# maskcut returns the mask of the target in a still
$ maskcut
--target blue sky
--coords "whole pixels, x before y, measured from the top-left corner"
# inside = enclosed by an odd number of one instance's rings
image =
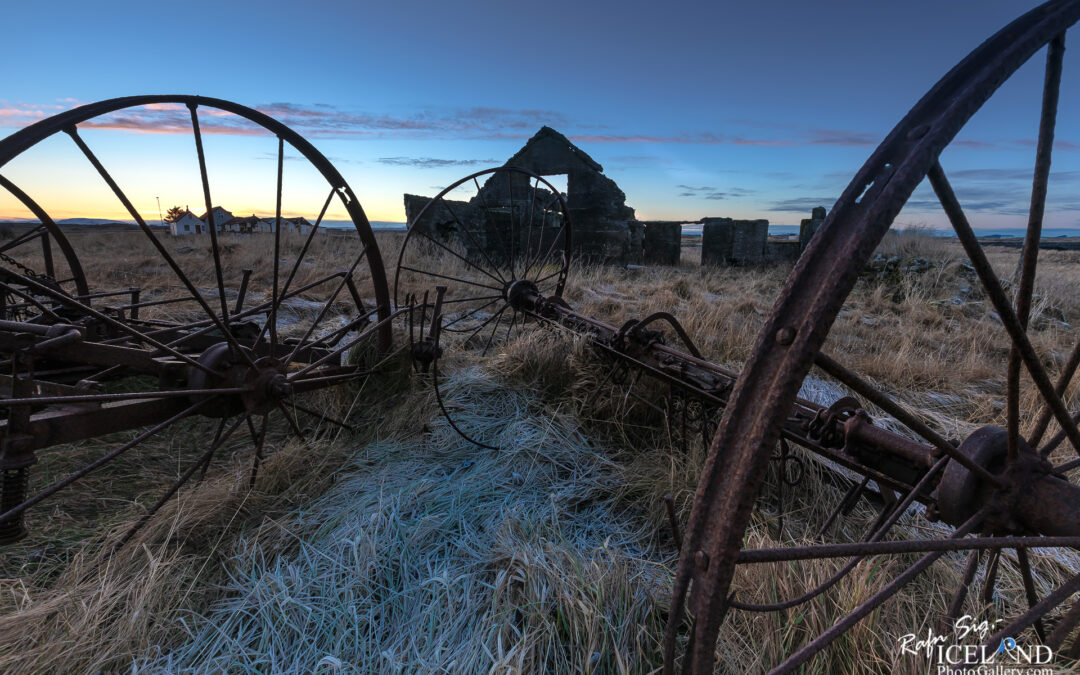
[[[750,217],[795,224],[817,204],[829,207],[879,141],[932,84],[975,46],[1035,3],[962,0],[903,2],[629,2],[465,3],[219,2],[17,4],[4,7],[7,58],[0,79],[0,135],[77,104],[137,93],[192,93],[229,99],[263,110],[294,126],[337,164],[373,220],[403,220],[402,192],[429,194],[469,172],[504,162],[544,123],[562,131],[604,166],[642,218]],[[1025,223],[1043,64],[1040,53],[968,125],[942,160],[976,227],[1018,226]],[[85,134],[145,214],[156,212],[156,202],[201,204],[193,145],[181,122],[185,111],[135,111]],[[66,139],[55,139],[3,168],[3,173],[45,203],[55,217],[123,215]],[[216,201],[239,213],[273,210],[274,140],[242,133],[228,121],[208,118],[207,146]],[[1047,226],[1080,226],[1080,120],[1075,116],[1080,58],[1076,46],[1067,51]],[[299,162],[288,162],[286,212],[312,216],[326,195]],[[921,189],[898,220],[905,223],[945,223],[927,190]],[[0,216],[22,216],[12,199],[0,197]]]

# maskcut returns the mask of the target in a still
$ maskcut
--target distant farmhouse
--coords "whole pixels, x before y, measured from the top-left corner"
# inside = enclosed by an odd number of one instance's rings
[[[247,217],[234,217],[232,213],[219,206],[215,206],[211,211],[218,233],[250,234],[255,233],[274,233],[276,217],[260,218],[254,215]],[[209,219],[207,214],[197,217],[186,208],[180,217],[169,225],[171,234],[178,236],[183,235],[198,235],[209,234]],[[301,234],[308,234],[313,226],[303,217],[281,219],[283,232],[295,232]]]

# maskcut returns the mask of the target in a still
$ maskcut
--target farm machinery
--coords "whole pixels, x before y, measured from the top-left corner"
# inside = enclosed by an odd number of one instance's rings
[[[1080,357],[1080,344],[1054,369],[1039,355],[1028,332],[1057,115],[1065,33],[1080,17],[1080,2],[1054,1],[1028,12],[978,47],[936,84],[885,138],[845,189],[787,280],[742,369],[723,367],[705,357],[674,314],[662,311],[617,326],[575,310],[563,296],[572,265],[573,227],[564,196],[544,177],[510,165],[473,174],[444,189],[409,226],[390,282],[374,234],[354,193],[328,159],[290,128],[256,110],[227,101],[191,96],[139,96],[92,103],[38,122],[0,141],[0,170],[44,141],[68,137],[141,230],[178,295],[163,297],[144,288],[101,289],[92,284],[65,233],[34,198],[0,173],[0,184],[41,222],[0,246],[0,356],[4,361],[0,459],[0,544],[27,537],[27,511],[49,498],[63,499],[63,489],[187,418],[208,419],[205,450],[178,475],[140,524],[209,464],[214,455],[236,431],[251,436],[253,479],[271,415],[301,434],[299,415],[319,416],[301,396],[368,378],[398,353],[407,350],[419,370],[437,370],[448,347],[485,353],[514,330],[544,326],[578,335],[607,366],[604,382],[627,386],[650,379],[663,395],[651,401],[683,442],[705,442],[708,448],[688,523],[682,525],[671,510],[672,534],[680,550],[663,649],[666,672],[712,672],[719,628],[731,612],[783,612],[827,593],[864,560],[889,555],[905,561],[870,597],[774,667],[776,672],[795,671],[951,551],[967,554],[962,577],[951,596],[947,618],[957,619],[980,567],[988,598],[1004,555],[1013,555],[1022,578],[1027,607],[984,640],[989,648],[1028,629],[1053,651],[1080,658],[1080,604],[1071,600],[1080,587],[1072,552],[1080,545],[1080,459],[1054,460],[1062,446],[1080,452],[1080,415],[1066,405]],[[871,255],[924,178],[940,202],[1010,345],[1002,364],[1004,426],[982,426],[961,437],[949,437],[826,348],[829,332]],[[214,206],[200,128],[201,115],[231,113],[277,139],[276,230],[262,269],[231,268],[214,226],[197,275],[145,220],[80,131],[105,116],[145,106],[168,106],[189,116],[207,214]],[[1046,57],[1029,224],[1012,297],[991,265],[942,166],[942,155],[971,118],[1017,69],[1045,48]],[[823,543],[753,549],[745,536],[770,463],[780,465],[779,489],[796,487],[786,468],[811,460],[833,472],[846,491],[816,535]],[[281,258],[283,168],[286,143],[326,182],[327,201],[295,257]],[[767,602],[730,593],[739,566],[844,558],[836,573],[793,597]],[[31,479],[39,451],[124,430],[139,430],[136,436],[44,487]],[[854,541],[830,541],[830,527],[864,497],[880,511],[870,529]],[[308,253],[330,236],[353,254],[347,268],[331,273],[311,269]],[[813,367],[851,392],[827,404],[811,401],[799,390]],[[1050,591],[1039,593],[1033,580],[1047,550],[1072,570]],[[895,538],[895,525],[916,504],[935,525],[923,538]],[[319,226],[335,198],[349,214],[353,228],[347,233],[322,233]],[[1021,376],[1027,373],[1041,410],[1021,434]],[[319,298],[299,322],[283,324],[281,316],[312,296]],[[461,194],[477,207],[475,220],[458,215]],[[395,346],[395,323],[410,340]]]

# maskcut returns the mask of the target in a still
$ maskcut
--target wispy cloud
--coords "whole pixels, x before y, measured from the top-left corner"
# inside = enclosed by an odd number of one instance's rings
[[[253,106],[257,110],[275,118],[307,137],[395,137],[424,138],[445,137],[466,138],[527,137],[543,124],[565,127],[572,125],[568,117],[556,111],[537,109],[513,109],[481,106],[459,109],[425,109],[409,115],[398,115],[351,111],[328,104],[303,104],[276,102]],[[175,104],[156,104],[126,109],[82,123],[82,127],[123,130],[140,133],[191,133],[190,115],[186,106]],[[240,117],[224,111],[201,106],[198,111],[201,131],[210,134],[259,135],[269,132]],[[0,102],[0,126],[15,127],[25,126],[71,106],[55,104],[32,104]]]
[[[615,155],[603,163],[624,168],[639,168],[669,165],[674,162],[671,158],[652,155],[639,154],[637,155],[629,154],[627,155]]]
[[[1015,216],[1027,216],[1030,206],[1033,172],[1033,168],[974,168],[952,170],[948,173],[958,200],[965,212],[976,214],[993,214]],[[1046,201],[1046,209],[1048,213],[1080,210],[1080,206],[1075,197],[1075,188],[1080,182],[1080,171],[1056,171],[1050,174],[1050,188]],[[942,213],[942,206],[925,181],[918,187],[905,205],[905,209],[919,212]]]
[[[678,197],[685,197],[710,200],[722,200],[731,197],[737,198],[749,195],[755,192],[754,190],[738,187],[730,187],[723,190],[719,188],[711,186],[705,186],[697,187],[680,184],[675,187],[684,191],[678,193]]]
[[[805,127],[793,124],[773,125],[756,125],[757,131],[690,130],[666,134],[609,132],[605,126],[570,117],[556,110],[533,108],[518,109],[484,106],[461,108],[422,108],[407,114],[382,113],[354,110],[324,103],[302,104],[290,102],[272,102],[254,106],[257,110],[275,118],[309,138],[369,138],[525,140],[541,126],[548,125],[567,131],[570,139],[579,144],[668,144],[764,147],[872,147],[881,141],[881,133],[856,129],[836,129]],[[191,133],[190,115],[186,107],[178,104],[158,104],[127,109],[82,123],[84,127],[121,130],[139,133],[185,134]],[[0,127],[23,127],[79,103],[70,99],[44,104],[0,101]],[[199,119],[202,132],[209,134],[260,135],[269,133],[260,127],[229,113],[209,108],[199,108]],[[999,140],[959,139],[953,145],[972,150],[1029,148],[1035,144],[1033,139]],[[661,161],[644,154],[621,156],[624,163],[631,164]],[[1059,138],[1054,148],[1061,151],[1080,151],[1080,143]],[[728,123],[736,127],[750,124]]]
[[[820,206],[824,206],[828,208],[835,203],[837,197],[801,197],[782,200],[771,205],[765,210],[779,212],[809,212],[814,208]]]
[[[393,166],[406,166],[418,168],[437,168],[459,166],[493,166],[501,164],[498,160],[492,159],[467,159],[459,160],[421,157],[422,158],[402,157],[384,157],[377,160],[381,164]]]

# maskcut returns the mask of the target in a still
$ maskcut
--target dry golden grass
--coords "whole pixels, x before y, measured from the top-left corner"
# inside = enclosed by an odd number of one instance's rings
[[[125,493],[128,481],[112,477],[72,489],[67,506],[35,512],[31,525],[59,552],[28,562],[44,545],[40,538],[5,550],[0,620],[0,672],[256,670],[263,672],[654,672],[676,557],[660,498],[670,492],[685,520],[704,456],[700,443],[678,450],[659,416],[614,387],[585,406],[607,372],[580,338],[530,326],[482,359],[475,349],[450,349],[445,362],[447,402],[459,424],[501,451],[480,450],[457,438],[438,414],[431,391],[422,381],[368,380],[358,398],[334,393],[362,432],[304,446],[277,429],[274,452],[253,491],[246,488],[247,455],[239,445],[206,482],[182,493],[118,557],[108,560],[102,552],[139,514],[171,471],[143,471],[144,485]],[[827,349],[946,431],[959,435],[978,424],[1001,424],[1007,342],[955,243],[912,236],[887,242],[887,253],[932,259],[931,270],[862,279],[830,333]],[[706,269],[686,262],[678,268],[572,269],[565,297],[577,310],[616,325],[661,309],[677,315],[708,359],[735,368],[745,358],[790,269]],[[759,672],[828,627],[913,559],[868,559],[834,589],[790,611],[768,614],[732,613],[717,644],[718,672]],[[950,555],[810,663],[807,672],[925,672],[926,664],[896,655],[897,637],[934,626],[959,578],[962,556]],[[807,477],[786,497],[785,536],[777,541],[776,469],[772,467],[745,541],[748,547],[807,544],[843,491],[828,469],[806,457]],[[1080,309],[1075,293],[1077,255],[1043,251],[1031,337],[1053,370],[1063,363]],[[841,560],[740,567],[732,588],[743,601],[769,602],[798,594],[840,567]],[[109,244],[86,241],[91,278],[106,278],[117,269],[140,269],[156,292],[175,292],[151,253],[133,244],[121,264],[104,256]],[[986,609],[970,598],[965,611],[993,618],[1015,614],[1025,603],[1014,558],[1007,554],[993,605]],[[155,461],[171,468],[197,453],[197,429],[165,440],[127,467],[128,476]],[[833,529],[829,540],[857,541],[878,513],[865,501]],[[1040,554],[1035,570],[1040,595],[1050,590],[1076,562]],[[106,443],[43,452],[43,467],[56,472]],[[245,239],[230,253],[230,265],[266,265],[265,244]],[[896,537],[926,536],[935,526],[914,508],[897,527]],[[344,247],[322,246],[312,276],[348,261]],[[829,400],[845,393],[817,372],[803,394]],[[999,274],[1008,279],[1015,268],[1016,250],[988,249]],[[401,236],[380,235],[385,263],[392,268]],[[1038,413],[1038,401],[1029,393],[1022,402],[1025,425]],[[453,271],[453,261],[429,259],[432,270]],[[207,266],[201,249],[184,263]],[[132,284],[135,277],[120,275],[109,286]],[[214,278],[202,275],[197,284],[210,290]],[[99,535],[79,517],[94,516]],[[193,244],[168,239],[171,249]]]

